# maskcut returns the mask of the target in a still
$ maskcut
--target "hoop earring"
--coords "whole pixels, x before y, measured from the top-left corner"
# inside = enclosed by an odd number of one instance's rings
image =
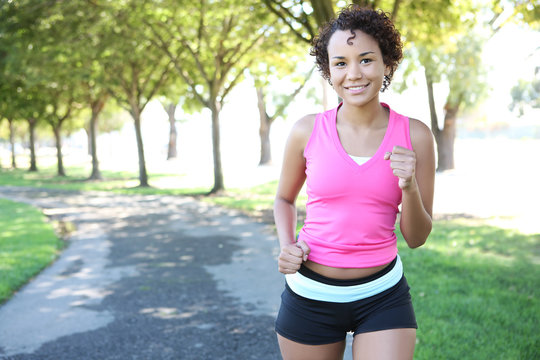
[[[389,86],[391,81],[389,76],[388,75],[384,75],[383,83],[380,92],[384,92]]]

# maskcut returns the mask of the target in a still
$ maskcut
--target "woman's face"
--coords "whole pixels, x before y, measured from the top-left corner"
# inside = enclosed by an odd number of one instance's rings
[[[359,30],[354,30],[354,34],[349,30],[343,31],[338,29],[331,37],[328,44],[329,67],[330,73],[330,80],[335,90],[345,103],[358,106],[362,106],[375,99],[378,104],[378,98],[379,92],[382,86],[384,75],[388,75],[390,70],[384,63],[381,51],[377,42],[373,37]]]

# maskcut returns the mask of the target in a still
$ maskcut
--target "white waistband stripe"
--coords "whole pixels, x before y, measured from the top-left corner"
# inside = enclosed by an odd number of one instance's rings
[[[309,278],[299,273],[289,274],[285,276],[288,285],[293,292],[303,297],[308,298],[313,300],[340,303],[350,302],[360,300],[380,293],[390,288],[399,282],[403,275],[403,265],[398,255],[394,268],[386,274],[370,282],[362,284],[349,286],[337,286],[324,284]]]

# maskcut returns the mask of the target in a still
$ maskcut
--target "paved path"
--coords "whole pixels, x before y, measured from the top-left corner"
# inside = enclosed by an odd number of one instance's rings
[[[69,237],[69,245],[59,259],[0,308],[0,359],[101,359],[280,359],[273,327],[284,279],[276,270],[277,241],[271,228],[237,213],[219,208],[185,197],[161,196],[126,196],[103,193],[79,193],[50,190],[0,187],[0,197],[33,204],[55,219],[73,223],[77,230]]]

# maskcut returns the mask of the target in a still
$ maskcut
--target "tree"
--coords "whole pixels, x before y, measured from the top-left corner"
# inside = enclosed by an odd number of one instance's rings
[[[106,79],[105,67],[102,61],[102,56],[107,53],[108,48],[115,45],[111,43],[107,43],[108,37],[102,35],[103,29],[109,19],[101,7],[89,5],[86,1],[75,5],[76,13],[82,8],[85,9],[85,17],[71,17],[75,27],[79,30],[73,33],[77,34],[69,42],[74,49],[73,53],[79,66],[81,76],[79,84],[82,100],[85,101],[90,111],[88,123],[86,128],[89,140],[88,147],[92,162],[92,169],[90,174],[88,180],[101,180],[102,177],[99,165],[97,142],[100,116],[106,105],[110,97],[110,93]]]
[[[169,160],[177,158],[177,138],[176,119],[175,115],[177,107],[177,103],[172,100],[166,99],[161,99],[160,103],[167,114],[169,126],[169,136],[167,150],[167,160]]]
[[[510,111],[513,111],[517,108],[520,117],[523,116],[527,108],[540,109],[540,66],[536,67],[534,75],[532,79],[528,81],[523,79],[519,79],[517,84],[511,89],[512,102],[509,106]]]
[[[185,82],[178,77],[175,77],[171,83],[162,93],[159,97],[160,103],[166,113],[167,113],[169,125],[169,132],[167,156],[167,160],[174,159],[178,157],[177,148],[177,129],[176,125],[177,121],[175,115],[177,108],[180,107],[186,112],[190,113],[194,111],[192,110],[201,111],[201,104],[191,96],[188,87]]]
[[[181,6],[177,3],[164,3],[157,19],[146,19],[145,23],[152,29],[154,45],[172,61],[179,77],[185,81],[191,92],[200,104],[210,109],[212,116],[212,132],[214,175],[214,185],[210,193],[216,193],[225,190],[222,168],[220,146],[220,125],[219,116],[228,94],[241,79],[245,69],[249,67],[256,57],[258,48],[274,29],[266,11],[254,1],[240,4],[232,0],[216,2],[203,0],[197,4],[187,3]]]
[[[410,38],[420,53],[419,59],[425,70],[425,74],[429,100],[432,130],[437,144],[438,156],[437,172],[454,168],[454,145],[456,134],[456,126],[458,114],[462,111],[472,107],[487,95],[487,90],[485,78],[486,72],[480,57],[482,48],[486,41],[510,21],[529,21],[538,24],[540,9],[538,0],[532,3],[525,1],[516,1],[506,5],[511,7],[510,11],[505,11],[498,2],[491,3],[491,7],[484,4],[473,2],[454,3],[443,12],[444,18],[437,19],[432,17],[438,12],[431,12],[430,18],[434,19],[439,26],[430,28],[430,31],[419,36],[420,24],[414,24],[408,29],[414,29],[416,34],[409,30]],[[444,115],[443,128],[439,127],[434,104],[433,82],[447,81],[449,91],[444,107]],[[406,19],[417,19],[411,13],[407,14]],[[504,19],[500,17],[505,13],[511,13]],[[488,18],[483,22],[476,19]],[[407,7],[407,12],[412,8]],[[424,16],[419,18],[429,18]]]
[[[406,53],[408,57],[404,62],[406,75],[400,91],[407,87],[407,75],[416,71],[419,67],[423,69],[427,91],[431,128],[437,147],[438,160],[437,171],[442,171],[454,168],[454,144],[457,131],[457,118],[460,112],[477,104],[487,93],[485,82],[486,73],[481,58],[482,48],[487,38],[483,35],[482,28],[483,24],[477,20],[486,8],[474,7],[471,2],[451,3],[446,4],[442,3],[430,3],[414,2],[407,6],[401,7],[398,24],[403,29],[402,34],[406,41]],[[433,88],[436,83],[444,84],[448,91],[443,108],[444,118],[440,127],[435,101],[436,95]]]
[[[134,122],[139,163],[139,186],[144,187],[149,186],[141,127],[141,114],[149,102],[168,81],[172,67],[171,61],[158,52],[154,51],[153,46],[149,39],[148,29],[141,25],[146,17],[157,8],[152,2],[131,0],[124,4],[110,3],[107,25],[103,30],[102,36],[107,38],[106,43],[113,45],[107,49],[102,61],[106,71],[106,78],[112,97],[131,114]]]
[[[306,74],[300,77],[296,76],[295,81],[296,88],[281,94],[272,96],[274,108],[270,115],[267,106],[267,95],[265,91],[272,79],[268,74],[253,74],[255,81],[255,88],[257,95],[260,125],[259,127],[260,147],[260,156],[259,165],[265,165],[271,163],[272,159],[271,153],[270,132],[271,126],[276,119],[284,116],[286,109],[304,87],[314,71],[315,67],[312,67]]]
[[[15,138],[14,121],[16,115],[16,111],[14,107],[14,103],[12,93],[8,85],[5,81],[0,84],[0,98],[5,99],[0,102],[0,125],[5,117],[8,123],[8,127],[9,135],[8,135],[11,151],[11,167],[16,169],[15,144]],[[6,76],[3,76],[3,80],[8,80]]]
[[[76,69],[69,50],[62,41],[74,29],[56,25],[65,24],[60,20],[66,15],[59,10],[55,1],[40,2],[28,0],[15,3],[2,4],[1,20],[4,25],[2,32],[9,36],[10,41],[5,42],[9,50],[5,67],[7,76],[12,86],[11,100],[15,108],[14,113],[21,117],[26,118],[29,124],[31,156],[31,171],[37,171],[35,152],[35,129],[39,121],[45,121],[50,124],[54,132],[57,150],[58,172],[61,176],[65,175],[62,158],[61,143],[61,131],[62,127],[71,114],[75,103],[77,92],[74,84],[77,77]],[[16,94],[12,89],[17,89]]]
[[[25,54],[32,46],[31,39],[33,35],[32,28],[36,21],[35,17],[21,9],[28,5],[28,1],[22,2],[0,2],[0,99],[2,111],[1,115],[10,119],[19,118],[27,120],[29,125],[29,145],[31,153],[30,171],[37,171],[35,151],[35,128],[37,124],[37,117],[43,108],[41,102],[35,98],[35,86],[28,85],[29,69],[26,63],[28,58]]]

